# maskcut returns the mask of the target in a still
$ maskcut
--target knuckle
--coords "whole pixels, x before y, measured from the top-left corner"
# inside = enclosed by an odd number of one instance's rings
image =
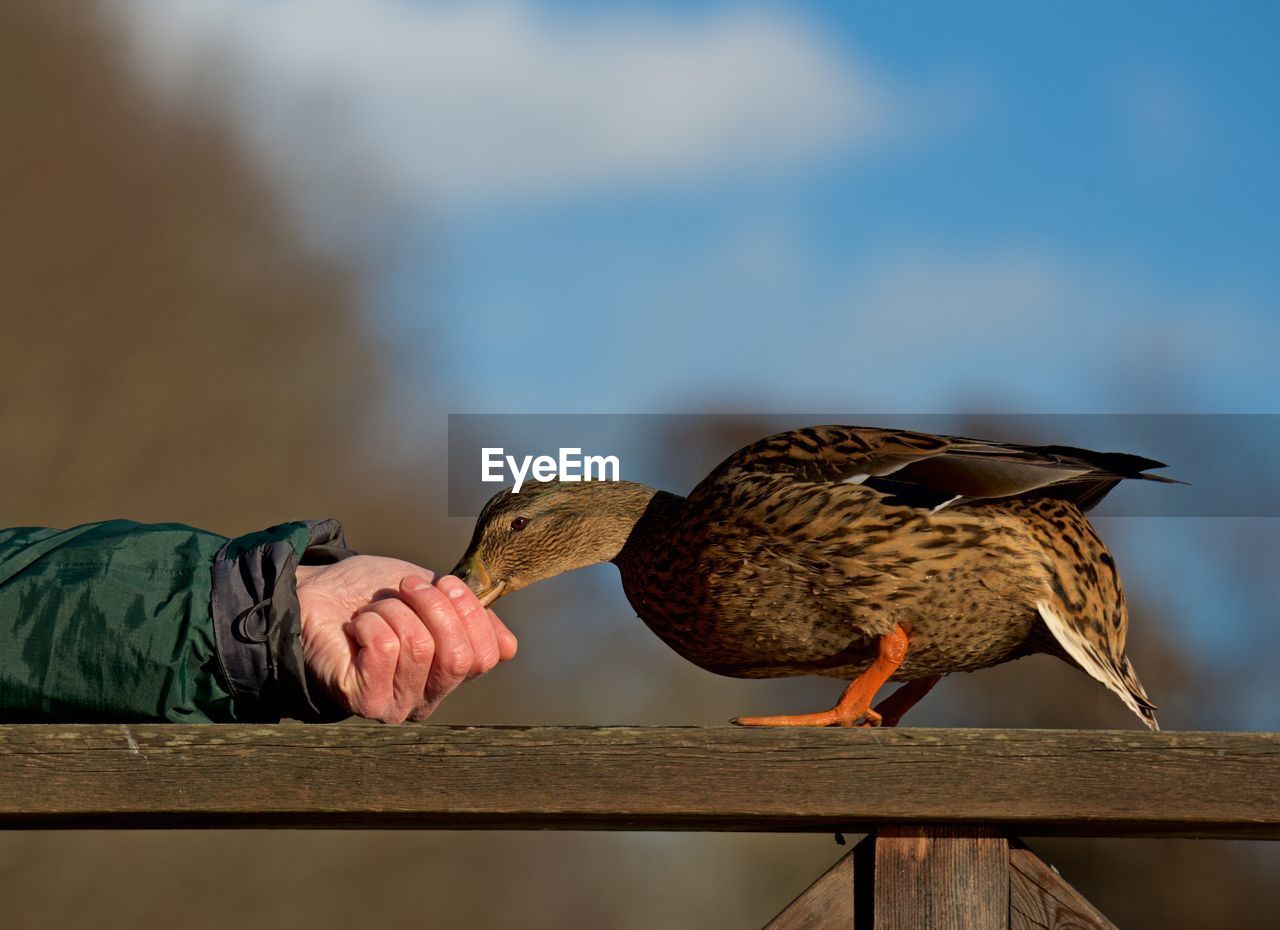
[[[423,606],[422,612],[424,620],[428,615],[439,621],[448,624],[456,623],[462,616],[457,610],[455,604],[447,595],[435,588],[430,588],[431,593]]]
[[[413,635],[410,641],[410,654],[416,663],[423,664],[429,664],[433,658],[435,649],[434,641],[425,633],[421,635]]]
[[[463,677],[469,673],[474,661],[473,651],[467,644],[458,644],[445,651],[440,658],[441,670],[451,677]]]

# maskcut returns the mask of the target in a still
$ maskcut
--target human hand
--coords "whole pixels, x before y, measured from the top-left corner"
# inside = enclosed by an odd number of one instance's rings
[[[330,696],[358,715],[390,723],[424,719],[462,682],[485,673],[517,653],[516,638],[491,610],[484,608],[464,582],[446,575],[433,584],[434,574],[409,562],[376,556],[354,556],[329,565],[297,567],[297,593],[301,610],[302,642],[307,672]]]

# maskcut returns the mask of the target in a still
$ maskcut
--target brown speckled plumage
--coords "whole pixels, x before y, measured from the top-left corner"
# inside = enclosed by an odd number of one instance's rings
[[[1101,680],[1150,726],[1155,725],[1151,704],[1123,652],[1128,619],[1116,563],[1082,513],[1125,477],[1170,480],[1142,473],[1160,464],[1134,456],[1058,447],[1024,447],[898,431],[826,425],[768,437],[730,456],[685,499],[632,483],[546,484],[497,495],[482,513],[469,552],[456,572],[483,563],[486,584],[502,582],[499,594],[581,565],[611,559],[619,566],[628,598],[647,625],[683,657],[715,673],[750,678],[812,674],[853,679],[872,665],[880,638],[903,629],[911,645],[891,678],[901,681],[982,668],[1040,651],[1056,655]],[[510,528],[517,515],[527,522],[519,532]]]

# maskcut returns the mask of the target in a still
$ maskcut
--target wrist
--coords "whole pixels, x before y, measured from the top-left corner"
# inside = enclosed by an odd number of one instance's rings
[[[323,565],[298,565],[295,570],[295,587],[300,588],[304,585],[309,583],[326,570],[327,566]]]

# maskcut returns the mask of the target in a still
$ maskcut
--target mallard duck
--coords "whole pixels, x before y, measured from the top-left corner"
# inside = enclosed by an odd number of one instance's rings
[[[944,674],[979,669],[1035,653],[1049,653],[1079,668],[1107,687],[1150,728],[1157,729],[1154,708],[1124,651],[1128,614],[1115,561],[1083,514],[1124,478],[1174,482],[1146,472],[1163,464],[1140,456],[1057,446],[1024,446],[905,431],[832,425],[792,430],[757,441],[724,460],[686,498],[631,482],[547,482],[499,492],[482,508],[468,549],[454,571],[485,603],[562,572],[609,560],[619,568],[627,598],[650,629],[682,656],[713,673],[748,678],[820,675],[853,680],[834,708],[814,714],[736,718],[738,725],[890,726]],[[874,695],[889,680],[908,683],[874,710]]]

